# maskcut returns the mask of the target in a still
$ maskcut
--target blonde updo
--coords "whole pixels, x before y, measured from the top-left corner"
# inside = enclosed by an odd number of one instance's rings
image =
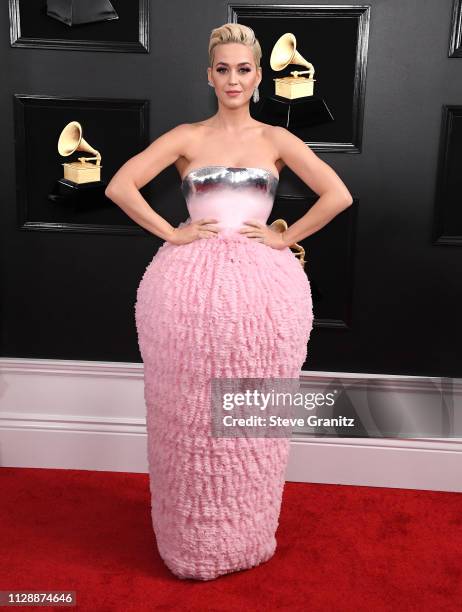
[[[249,27],[238,23],[227,23],[212,30],[210,37],[208,50],[209,56],[209,64],[212,68],[214,56],[214,51],[217,45],[229,43],[241,43],[251,47],[254,56],[256,67],[259,68],[262,54],[261,48],[253,30]]]

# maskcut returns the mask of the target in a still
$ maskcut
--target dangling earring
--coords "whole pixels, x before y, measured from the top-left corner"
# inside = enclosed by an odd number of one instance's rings
[[[213,84],[209,81],[208,80],[208,85],[212,87],[213,87]]]
[[[259,94],[258,85],[254,90],[253,94],[253,98],[252,98],[254,103],[257,103],[259,100]]]

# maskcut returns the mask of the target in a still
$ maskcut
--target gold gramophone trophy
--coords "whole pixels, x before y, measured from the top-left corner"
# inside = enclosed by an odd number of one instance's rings
[[[256,110],[256,116],[263,122],[284,127],[288,129],[305,128],[333,121],[333,117],[323,99],[314,95],[315,71],[312,63],[305,59],[296,48],[296,36],[292,33],[284,33],[276,42],[273,47],[270,58],[270,66],[272,70],[278,72],[291,65],[303,66],[307,70],[292,70],[288,76],[274,78],[275,95],[264,96],[260,105]]]
[[[273,79],[275,82],[275,93],[279,96],[290,99],[290,100],[313,95],[314,81],[314,66],[302,56],[296,49],[296,39],[293,33],[286,33],[278,39],[273,48],[270,59],[270,65],[273,71],[279,71],[293,64],[307,67],[308,70],[299,71],[295,70],[290,72],[291,76]],[[299,75],[308,73],[309,77],[300,77]]]
[[[78,151],[93,154],[89,156],[81,156],[75,161],[63,163],[64,171],[64,176],[56,180],[51,191],[48,195],[48,199],[56,204],[63,204],[69,210],[73,207],[81,213],[86,210],[100,208],[108,205],[110,201],[104,195],[106,183],[101,180],[101,154],[88,143],[82,136],[82,125],[76,121],[71,121],[62,130],[58,140],[57,150],[61,156],[67,157]]]
[[[290,244],[290,249],[295,249],[295,256],[299,261],[303,269],[305,266],[306,261],[305,256],[305,249],[301,245],[297,243]],[[288,225],[285,219],[278,218],[269,225],[275,232],[282,233],[288,229]]]
[[[65,126],[60,135],[58,142],[58,151],[61,156],[65,157],[70,155],[77,151],[82,151],[93,154],[93,157],[79,157],[77,161],[62,164],[64,167],[64,179],[78,185],[100,182],[101,178],[101,156],[99,152],[90,145],[82,136],[82,127],[80,123],[76,121],[72,121]]]

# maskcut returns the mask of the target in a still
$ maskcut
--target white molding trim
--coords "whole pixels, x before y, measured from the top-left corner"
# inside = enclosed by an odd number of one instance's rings
[[[0,466],[98,470],[147,473],[143,363],[99,362],[17,358],[0,358]],[[286,477],[287,481],[390,487],[462,492],[462,438],[389,439],[385,438],[337,438],[292,436],[291,451]],[[363,380],[376,379],[396,393],[413,391],[421,393],[437,384],[451,390],[457,399],[457,409],[461,407],[462,379],[456,379],[353,373],[303,371],[300,378],[303,382],[326,384],[333,380]]]

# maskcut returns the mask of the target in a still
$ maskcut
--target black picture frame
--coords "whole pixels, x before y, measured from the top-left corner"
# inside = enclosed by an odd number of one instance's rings
[[[274,78],[288,75],[296,66],[289,67],[279,72],[273,72],[269,62],[272,48],[280,36],[288,31],[296,35],[297,49],[305,59],[313,63],[315,70],[315,94],[326,101],[334,120],[323,124],[292,131],[314,150],[349,153],[361,153],[362,140],[370,14],[370,6],[339,5],[331,6],[325,5],[237,4],[228,4],[228,21],[249,26],[254,30],[262,48],[263,56],[262,61],[263,77],[260,87],[260,105],[268,95],[274,94]],[[312,26],[304,43],[307,27],[311,22]]]
[[[460,171],[460,167],[462,156],[462,105],[442,105],[442,115],[437,180],[435,198],[433,232],[432,240],[434,245],[441,245],[462,246],[462,209],[460,205],[460,194],[462,190],[462,175]]]
[[[359,202],[355,200],[352,206],[343,211],[327,225],[314,234],[298,242],[305,250],[305,270],[308,274],[311,285],[314,318],[313,325],[317,328],[332,329],[338,331],[351,331],[353,324],[353,308],[356,248],[356,233]],[[284,218],[289,226],[304,215],[317,201],[317,196],[312,195],[277,193],[268,224],[279,218]],[[313,259],[311,253],[316,253]]]
[[[24,48],[61,49],[68,50],[143,53],[149,53],[149,0],[134,0],[130,2],[123,0],[110,0],[120,17],[116,20],[77,25],[70,27],[55,19],[50,18],[46,13],[46,8],[45,0],[41,2],[26,0],[9,0],[10,36],[11,47]]]
[[[149,143],[149,100],[98,98],[77,98],[24,94],[13,94],[15,141],[17,225],[18,229],[28,231],[46,231],[115,234],[147,234],[146,230],[137,224],[121,209],[104,195],[104,186],[125,161],[145,148]],[[77,151],[68,157],[63,157],[58,153],[57,145],[60,134],[67,123],[75,120],[81,123],[85,140],[101,153],[101,183],[93,198],[80,191],[79,197],[56,195],[63,173],[62,163],[76,160],[82,153]],[[146,186],[140,191],[147,199],[150,186]]]

